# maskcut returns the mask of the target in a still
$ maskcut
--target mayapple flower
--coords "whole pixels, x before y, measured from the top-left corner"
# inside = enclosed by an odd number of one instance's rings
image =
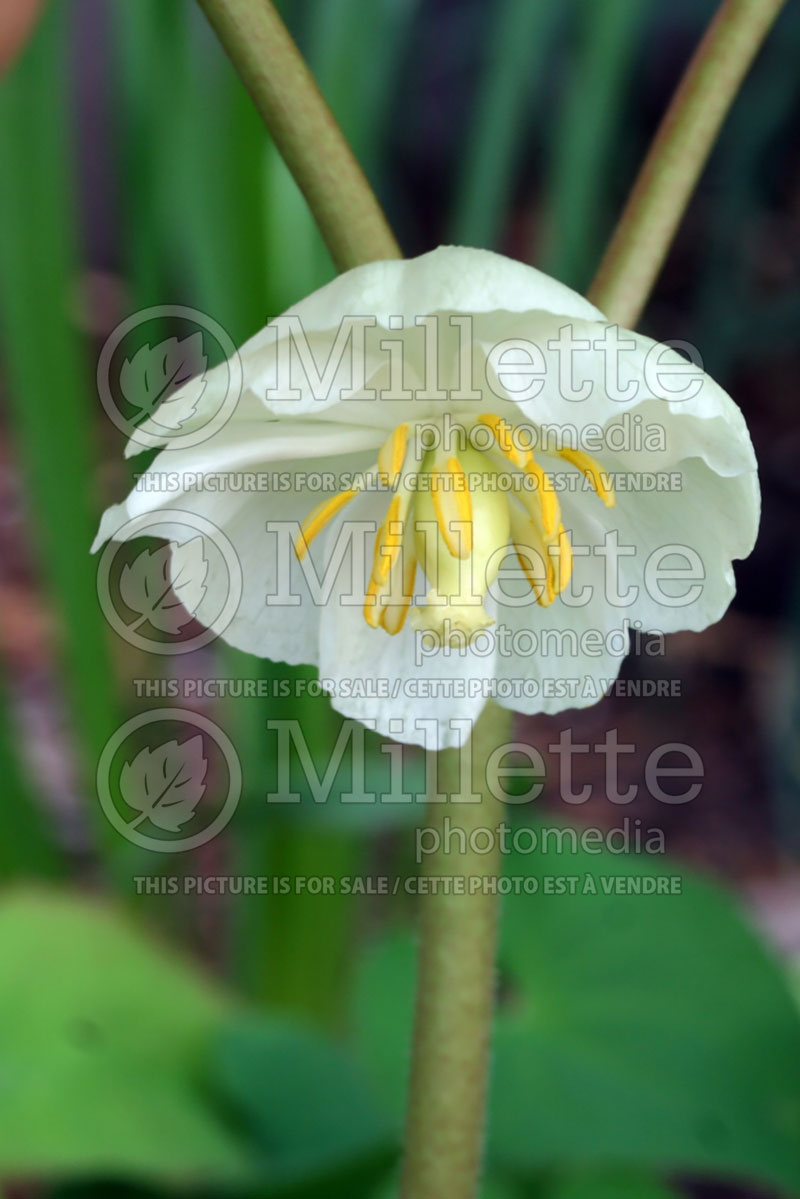
[[[537,270],[486,251],[446,246],[414,260],[379,262],[348,271],[260,330],[239,352],[244,389],[228,421],[198,442],[200,431],[218,410],[228,375],[224,364],[209,372],[201,396],[191,382],[170,397],[169,421],[156,411],[132,437],[129,454],[156,443],[165,446],[125,501],[105,512],[95,546],[116,537],[128,522],[189,512],[221,529],[239,555],[243,593],[234,616],[215,626],[227,578],[211,561],[195,616],[241,650],[292,664],[314,664],[337,710],[399,740],[435,747],[461,743],[488,698],[523,713],[551,712],[595,703],[615,680],[632,634],[702,629],[722,616],[735,590],[732,561],[752,551],[760,512],[756,464],[744,420],[731,398],[686,355],[610,324],[590,302]]]

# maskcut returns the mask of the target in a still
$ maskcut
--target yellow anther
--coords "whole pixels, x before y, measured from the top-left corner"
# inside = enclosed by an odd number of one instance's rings
[[[546,535],[550,537],[555,534],[558,524],[560,513],[560,505],[555,491],[547,474],[530,454],[530,460],[525,466],[524,471],[537,479],[536,494],[540,505],[542,520]]]
[[[413,597],[417,563],[412,536],[406,539],[403,545],[401,571],[402,594],[384,607],[382,622],[385,631],[393,636],[399,633],[404,626]]]
[[[395,495],[390,503],[384,523],[377,531],[374,548],[372,576],[375,581],[382,584],[388,577],[401,546],[403,533],[403,497]]]
[[[589,481],[606,506],[610,508],[615,506],[615,494],[612,486],[608,480],[608,475],[597,460],[582,451],[565,448],[558,451],[560,457],[574,465]]]
[[[530,448],[514,437],[519,427],[490,412],[476,419],[493,434],[495,447],[514,467],[535,479],[535,489],[520,488],[512,500],[494,486],[479,486],[483,477],[491,482],[500,469],[496,456],[470,445],[448,458],[428,452],[418,470],[427,477],[428,487],[412,487],[405,473],[409,438],[409,424],[398,425],[381,446],[376,467],[381,482],[395,490],[375,539],[371,577],[366,590],[363,612],[366,624],[394,636],[402,630],[413,602],[418,563],[430,583],[425,599],[412,613],[413,626],[434,633],[444,645],[457,635],[468,640],[491,623],[484,604],[486,594],[499,569],[500,551],[511,542],[524,575],[539,605],[547,606],[566,589],[573,571],[573,553],[552,481],[536,460]],[[345,506],[367,486],[369,474],[349,488],[320,503],[305,517],[295,541],[295,553],[302,560],[315,538]],[[614,491],[598,462],[581,451],[563,449],[558,455],[581,470],[609,508],[615,504]],[[438,529],[430,543],[425,530]]]
[[[464,559],[469,557],[473,548],[473,510],[467,477],[458,459],[454,456],[447,459],[446,470],[434,469],[431,473],[431,495],[439,531],[447,549],[453,557]]]
[[[553,567],[548,556],[543,557],[539,552],[526,545],[514,544],[514,550],[519,564],[531,589],[534,593],[537,601],[541,606],[548,606],[553,600],[555,595],[553,587]],[[541,565],[541,570],[538,574],[533,568],[534,561]]]
[[[409,429],[407,424],[401,424],[394,429],[392,433],[383,444],[378,455],[378,469],[383,481],[390,486],[394,486],[404,463],[408,442],[408,433]]]
[[[373,571],[366,594],[364,612],[366,621],[372,628],[382,627],[392,636],[402,629],[413,594],[417,560],[414,544],[414,530],[410,517],[412,501],[408,493],[403,492],[393,498],[385,520],[376,537]]]
[[[511,510],[511,540],[520,566],[539,604],[543,606],[549,605],[555,597],[555,567],[549,551],[551,547],[544,538],[540,524],[536,519],[529,519],[514,505]]]
[[[491,413],[485,413],[477,416],[477,423],[485,426],[490,429],[498,446],[504,454],[507,454],[508,449],[511,445],[510,434],[510,428],[507,422],[497,414]]]
[[[370,627],[375,628],[379,628],[382,622],[383,611],[379,602],[380,584],[373,578],[370,580],[367,588],[363,610],[365,620]]]
[[[556,594],[561,594],[567,586],[571,578],[573,567],[573,556],[571,543],[562,523],[558,531],[557,549],[552,550],[551,557],[555,557],[555,579],[554,588]]]
[[[532,458],[530,447],[517,445],[514,439],[514,426],[496,414],[487,413],[477,417],[477,423],[482,424],[489,428],[493,433],[497,447],[511,463],[520,469],[525,469],[528,463]]]
[[[550,479],[535,459],[530,447],[516,445],[514,441],[514,429],[508,422],[495,414],[483,414],[477,418],[478,423],[485,425],[492,431],[498,449],[514,466],[535,478],[537,485],[535,493],[540,509],[546,536],[551,537],[555,534],[560,516],[560,506]]]
[[[358,489],[350,489],[341,492],[313,508],[302,523],[294,546],[297,557],[301,559],[306,555],[311,544],[316,537],[324,528],[358,493]]]

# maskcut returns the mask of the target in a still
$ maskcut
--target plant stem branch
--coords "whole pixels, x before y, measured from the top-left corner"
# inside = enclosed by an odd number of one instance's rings
[[[432,881],[448,876],[464,880],[464,894],[437,889],[421,893],[419,969],[402,1193],[403,1199],[472,1199],[477,1193],[483,1145],[491,1028],[495,985],[495,964],[499,898],[493,882],[501,870],[496,828],[502,816],[501,804],[492,792],[487,763],[493,750],[507,739],[510,713],[488,705],[465,751],[447,750],[438,754],[440,782],[445,800],[429,802],[427,830],[433,851],[426,858],[424,877]],[[465,803],[464,760],[472,753],[475,788],[480,800]],[[486,853],[486,838],[470,839],[477,829],[489,829],[495,848]]]
[[[755,56],[786,0],[724,0],[691,60],[648,153],[591,288],[588,297],[614,322],[633,327],[639,318],[724,119]]]
[[[258,109],[279,150],[306,199],[338,270],[346,270],[370,261],[401,257],[400,250],[371,188],[304,61],[271,0],[198,0]]]

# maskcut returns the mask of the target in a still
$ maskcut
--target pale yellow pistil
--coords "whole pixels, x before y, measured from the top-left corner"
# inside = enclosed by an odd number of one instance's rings
[[[517,434],[517,429],[495,414],[484,414],[465,426],[484,425],[492,434],[492,442],[485,450],[466,445],[453,453],[435,451],[420,454],[406,423],[397,427],[380,449],[376,466],[364,476],[377,473],[380,480],[394,491],[383,523],[376,534],[372,570],[365,597],[364,618],[369,625],[394,635],[401,631],[413,600],[418,563],[431,586],[412,614],[414,629],[432,634],[441,644],[462,645],[492,622],[485,608],[486,593],[496,579],[510,544],[538,603],[547,606],[567,587],[572,570],[572,548],[562,521],[559,502],[551,480]],[[301,559],[318,533],[363,489],[358,486],[342,492],[314,508],[302,524],[294,547]],[[598,462],[582,451],[562,450],[557,455],[578,468],[587,478],[607,506],[614,506],[614,493]],[[533,480],[533,486],[511,491],[494,485],[501,466],[508,464]]]

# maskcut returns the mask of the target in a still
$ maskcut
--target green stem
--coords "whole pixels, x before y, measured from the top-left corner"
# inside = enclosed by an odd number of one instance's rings
[[[488,853],[484,835],[471,839],[478,829],[494,833],[502,817],[502,806],[493,791],[487,763],[492,752],[507,739],[510,713],[488,705],[465,751],[443,750],[438,763],[444,801],[430,802],[427,828],[435,851],[426,856],[425,879],[455,878],[464,881],[465,893],[450,893],[440,888],[421,893],[419,967],[402,1199],[472,1199],[477,1194],[483,1145],[490,1042],[495,984],[496,935],[499,904],[495,881],[500,872],[499,837],[494,836],[494,848]],[[472,754],[472,783],[481,800],[467,803],[465,793],[472,790],[463,775],[464,759]]]
[[[647,300],[686,207],[728,111],[755,56],[786,0],[724,0],[692,59],[677,90],[645,160],[588,296],[611,319],[629,327],[636,323]]]
[[[198,0],[251,96],[279,150],[306,199],[337,267],[342,271],[370,261],[401,257],[399,247],[371,188],[304,61],[271,0]]]

